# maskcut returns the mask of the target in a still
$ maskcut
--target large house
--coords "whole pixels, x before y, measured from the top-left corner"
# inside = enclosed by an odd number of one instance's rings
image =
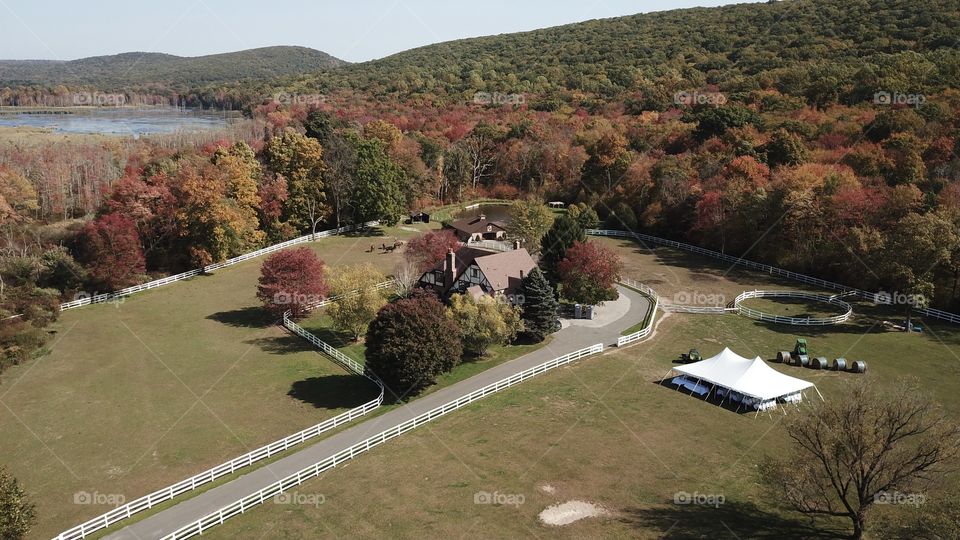
[[[461,242],[467,243],[488,240],[503,240],[506,236],[506,230],[503,223],[498,221],[488,220],[484,214],[477,217],[466,218],[454,221],[446,225],[446,227],[453,229]]]
[[[486,294],[493,296],[516,294],[520,289],[522,279],[537,265],[525,248],[520,248],[502,252],[494,252],[465,246],[455,251],[451,250],[437,267],[424,273],[420,279],[420,285],[432,288],[444,296],[451,294],[468,292],[475,295]]]

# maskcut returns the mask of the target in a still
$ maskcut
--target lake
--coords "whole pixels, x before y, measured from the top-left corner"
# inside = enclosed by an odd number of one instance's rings
[[[481,204],[472,208],[466,208],[456,213],[455,218],[458,219],[478,217],[483,214],[488,220],[497,221],[509,221],[512,205],[499,203],[489,203],[485,204]]]
[[[222,128],[241,117],[237,112],[228,113],[195,109],[180,109],[172,107],[142,108],[129,107],[85,109],[72,108],[59,110],[55,109],[31,110],[34,112],[25,112],[9,107],[0,107],[0,126],[42,128],[65,133],[86,133],[140,137],[144,135],[204,131]]]

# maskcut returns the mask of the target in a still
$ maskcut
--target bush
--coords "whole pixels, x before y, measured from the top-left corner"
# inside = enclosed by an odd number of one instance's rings
[[[418,291],[411,297],[398,300],[383,307],[368,328],[366,338],[366,371],[380,378],[395,400],[402,400],[415,395],[434,383],[439,375],[449,371],[459,363],[463,350],[459,330],[454,322],[447,317],[445,307],[433,293]]]
[[[522,328],[519,308],[486,295],[476,298],[469,294],[455,294],[450,299],[450,306],[447,312],[450,317],[458,326],[464,348],[479,356],[483,356],[491,345],[506,345],[513,340]]]

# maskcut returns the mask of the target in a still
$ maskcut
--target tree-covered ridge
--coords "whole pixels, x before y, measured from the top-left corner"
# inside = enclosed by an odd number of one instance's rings
[[[347,63],[323,52],[303,47],[277,46],[195,57],[181,57],[167,54],[135,52],[86,58],[70,61],[0,61],[0,84],[7,86],[37,85],[51,88],[57,85],[90,85],[102,90],[118,91],[144,89],[148,87],[178,90],[210,84],[278,78],[340,66]]]
[[[838,89],[832,100],[860,99],[880,88],[908,91],[927,91],[954,83],[960,75],[960,54],[956,48],[960,14],[956,1],[934,0],[921,5],[903,0],[794,0],[782,2],[676,10],[579,23],[523,33],[468,39],[421,47],[378,60],[320,73],[313,79],[300,80],[300,84],[329,90],[346,87],[381,94],[436,96],[468,94],[478,90],[543,94],[577,90],[609,97],[626,92],[648,92],[653,95],[703,84],[715,84],[727,91],[746,91],[773,85],[787,93],[804,94],[831,85]],[[923,88],[902,85],[913,70],[923,74]]]

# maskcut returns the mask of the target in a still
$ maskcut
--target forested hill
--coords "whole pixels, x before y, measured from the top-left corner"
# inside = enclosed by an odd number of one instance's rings
[[[81,85],[92,86],[102,90],[121,90],[149,86],[164,88],[185,88],[212,84],[251,80],[263,80],[317,71],[324,68],[336,67],[347,63],[323,52],[304,47],[278,46],[196,57],[181,57],[167,54],[131,52],[115,55],[85,58],[71,61],[0,61],[0,86],[37,85],[50,88],[56,85],[76,86]]]
[[[722,85],[728,90],[748,90],[774,82],[786,93],[809,93],[814,100],[840,99],[856,85],[884,77],[906,81],[916,74],[931,86],[943,86],[945,78],[957,79],[960,68],[958,41],[960,34],[960,4],[955,0],[932,0],[921,3],[905,0],[789,0],[780,2],[677,10],[592,21],[522,33],[461,40],[418,48],[378,60],[319,74],[306,85],[325,90],[346,86],[378,94],[455,94],[480,90],[542,94],[573,90],[609,96],[632,90],[655,96],[678,86],[707,83]],[[899,88],[898,80],[883,81],[885,88]],[[934,64],[948,68],[930,69]]]

